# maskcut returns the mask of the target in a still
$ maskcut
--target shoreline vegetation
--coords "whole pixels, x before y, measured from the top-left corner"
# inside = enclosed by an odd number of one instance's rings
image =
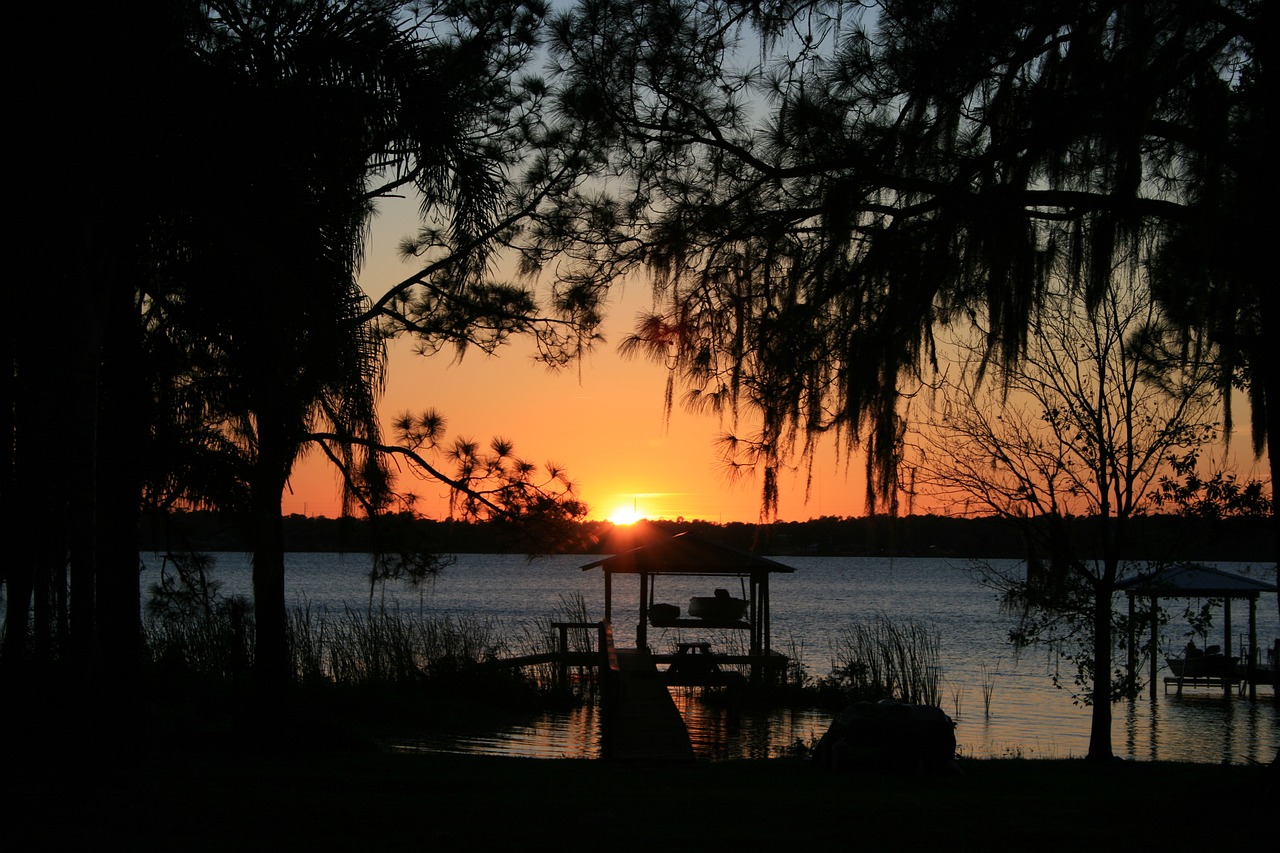
[[[327,623],[304,610],[294,612],[291,634],[296,677],[284,693],[260,691],[253,684],[251,623],[230,598],[162,619],[172,633],[147,635],[149,658],[141,689],[126,694],[106,682],[89,695],[55,666],[9,680],[6,688],[26,697],[10,727],[6,755],[14,760],[0,792],[25,837],[13,849],[246,850],[341,850],[442,845],[450,849],[562,849],[571,842],[621,849],[806,849],[818,844],[876,850],[929,848],[1071,850],[1123,840],[1141,846],[1217,842],[1229,823],[1232,840],[1270,837],[1276,767],[1117,760],[1101,764],[1080,759],[959,758],[956,773],[829,772],[805,760],[805,748],[782,758],[667,764],[395,752],[385,744],[413,731],[473,730],[535,713],[549,703],[584,701],[583,695],[498,673],[476,678],[476,666],[500,648],[484,624],[449,622],[415,625],[380,614],[349,614],[341,624]],[[881,626],[867,639],[850,638],[851,647],[874,645],[894,626]],[[1185,800],[1205,819],[1173,820]],[[339,660],[346,661],[341,680],[324,674]],[[870,692],[894,692],[875,679]]]
[[[865,556],[976,559],[1026,558],[1024,534],[1007,520],[991,517],[963,518],[932,515],[849,517],[823,517],[801,522],[759,524],[674,520],[645,520],[623,527],[604,520],[563,524],[551,538],[509,524],[417,518],[407,513],[375,519],[314,517],[295,514],[283,518],[284,550],[294,552],[563,553],[612,554],[684,531],[741,550],[768,556]],[[1131,559],[1179,561],[1274,562],[1274,537],[1269,518],[1191,518],[1175,515],[1154,514],[1130,519]],[[251,549],[240,528],[213,511],[175,511],[149,516],[144,520],[141,545],[143,551],[243,551]],[[1070,520],[1081,543],[1096,541],[1088,532],[1097,520],[1081,517]]]
[[[1048,850],[1110,849],[1117,841],[1143,849],[1221,842],[1224,831],[1234,842],[1271,837],[1277,767],[1128,760],[958,758],[953,773],[926,775],[909,772],[831,772],[805,759],[804,749],[782,758],[676,763],[503,757],[393,751],[385,745],[409,730],[471,730],[537,710],[535,696],[497,680],[486,689],[441,667],[427,679],[341,684],[302,678],[283,694],[266,695],[253,688],[248,671],[211,679],[169,656],[149,667],[143,688],[125,696],[108,684],[88,695],[50,669],[7,687],[34,699],[16,706],[6,750],[12,772],[4,774],[0,794],[20,833],[11,849],[235,850],[483,849],[561,850],[570,843],[628,850],[814,849],[817,844],[873,850],[929,849]]]

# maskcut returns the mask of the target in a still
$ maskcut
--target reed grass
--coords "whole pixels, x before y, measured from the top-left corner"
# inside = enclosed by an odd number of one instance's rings
[[[878,701],[889,699],[905,703],[940,706],[942,677],[940,661],[940,638],[937,632],[911,620],[896,622],[879,613],[872,621],[850,625],[836,639],[833,650],[832,678],[851,701]]]
[[[348,608],[338,617],[319,621],[320,636],[315,642],[323,646],[324,671],[334,682],[353,685],[398,683],[409,684],[426,680],[447,678],[506,653],[507,647],[494,622],[474,617],[434,616],[391,609],[356,610]],[[294,637],[295,650],[299,645],[299,637]]]
[[[294,673],[299,684],[322,682],[353,687],[394,684],[413,685],[446,679],[508,654],[510,646],[495,622],[477,617],[440,616],[384,608],[354,609],[332,612],[305,605],[290,612],[289,641]],[[246,601],[231,599],[205,615],[151,617],[144,627],[144,638],[152,660],[219,680],[236,680],[246,675],[252,666],[254,634],[252,616]]]
[[[220,601],[217,607],[205,612],[191,612],[183,614],[152,615],[147,621],[144,633],[147,647],[154,663],[171,670],[178,669],[204,674],[222,680],[234,682],[246,677],[253,661],[254,627],[249,603],[244,598],[231,598]]]
[[[999,670],[998,664],[993,670],[984,661],[980,666],[981,679],[980,686],[983,698],[984,712],[985,716],[990,716],[992,700],[995,686],[995,680]]]
[[[588,614],[588,606],[580,592],[569,595],[561,595],[556,613],[549,616],[519,623],[511,647],[512,655],[527,656],[554,654],[560,651],[560,630],[552,624],[556,622],[595,624]],[[522,666],[522,676],[544,695],[568,697],[578,700],[594,695],[598,684],[594,667],[563,667],[553,662]],[[598,632],[590,627],[567,628],[567,651],[574,653],[587,653],[598,652]]]

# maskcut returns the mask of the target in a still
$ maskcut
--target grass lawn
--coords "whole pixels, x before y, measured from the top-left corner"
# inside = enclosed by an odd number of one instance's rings
[[[836,775],[795,759],[662,766],[582,760],[548,760],[389,753],[375,749],[328,749],[309,751],[197,750],[37,766],[6,779],[3,790],[7,827],[23,827],[12,850],[549,850],[597,848],[609,850],[926,850],[1208,849],[1274,838],[1276,782],[1270,768],[1133,762],[1097,767],[1080,760],[968,760],[955,775],[940,777]]]
[[[192,693],[162,706],[100,701],[47,682],[9,694],[7,722],[0,730],[0,851],[230,851],[551,850],[766,851],[839,850],[875,851],[1012,850],[1020,851],[1274,849],[1278,767],[1117,761],[1101,766],[1081,760],[963,759],[957,773],[934,776],[832,773],[798,759],[670,764],[507,758],[391,752],[378,747],[392,713],[399,705],[319,701],[314,694],[262,718],[275,724],[238,727],[211,694]],[[462,720],[479,725],[498,703],[454,697],[442,702],[435,716],[405,718],[431,731]]]

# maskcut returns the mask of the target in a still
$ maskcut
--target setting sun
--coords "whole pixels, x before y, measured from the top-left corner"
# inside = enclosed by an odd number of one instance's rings
[[[616,525],[629,525],[634,523],[640,519],[640,515],[634,505],[629,506],[625,505],[619,505],[608,517],[609,521]]]

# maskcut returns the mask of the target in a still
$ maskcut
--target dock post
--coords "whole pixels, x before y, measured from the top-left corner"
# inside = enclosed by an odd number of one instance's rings
[[[1246,676],[1249,686],[1249,702],[1256,702],[1256,685],[1258,650],[1257,645],[1256,618],[1256,597],[1249,597],[1249,626],[1248,659],[1246,663]]]
[[[1156,700],[1156,685],[1158,673],[1159,643],[1159,611],[1157,606],[1158,602],[1157,598],[1153,596],[1150,600],[1151,604],[1151,636],[1149,660],[1150,679],[1150,694],[1152,699]]]
[[[1223,599],[1224,609],[1224,639],[1223,644],[1225,657],[1229,663],[1233,656],[1231,638],[1232,634],[1231,605],[1231,598],[1227,597]],[[1232,683],[1228,680],[1224,679],[1224,696],[1230,696],[1232,691]],[[1234,666],[1230,674],[1234,678]]]

